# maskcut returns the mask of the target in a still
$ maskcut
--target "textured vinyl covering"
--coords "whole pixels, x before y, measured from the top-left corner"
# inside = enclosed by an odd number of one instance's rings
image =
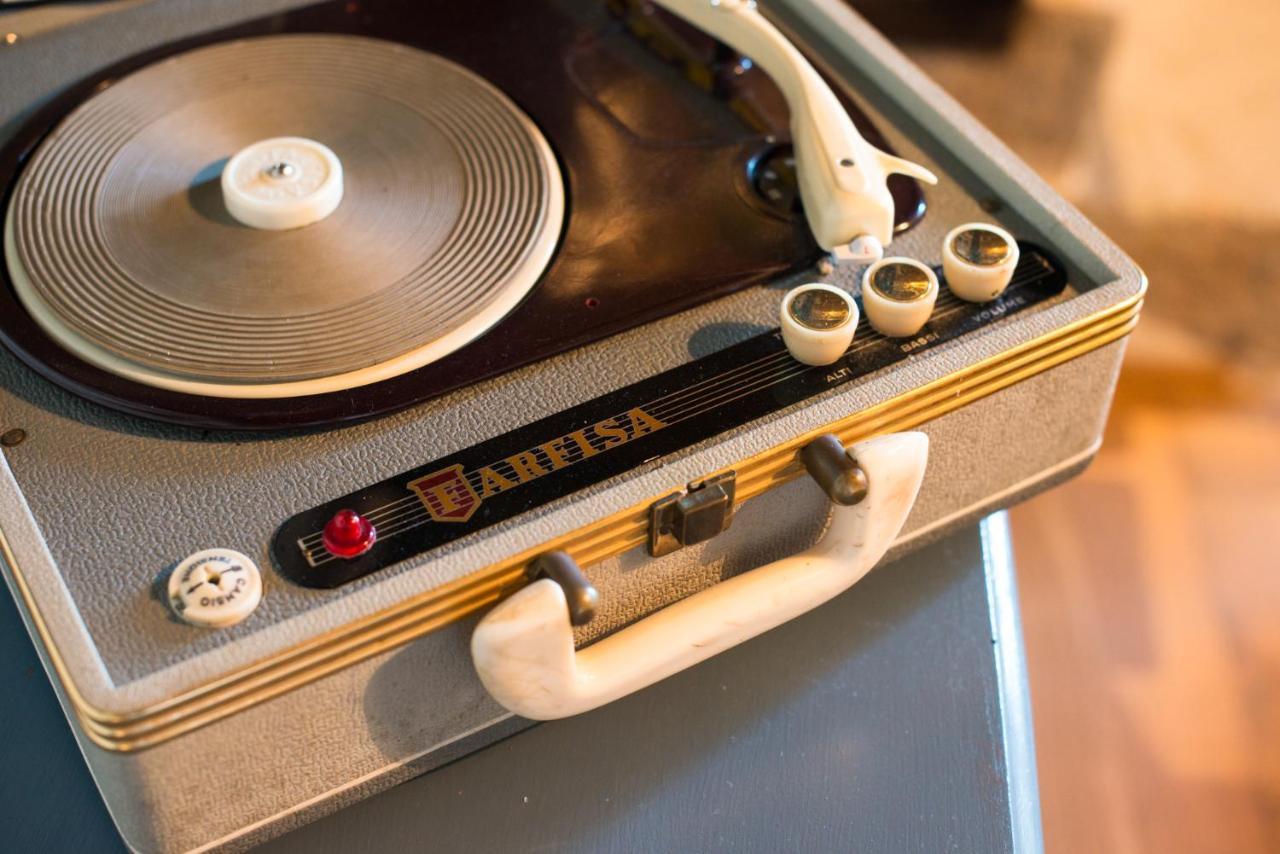
[[[184,737],[135,754],[106,753],[94,746],[74,727],[121,831],[137,851],[181,850],[218,841],[237,851],[436,767],[529,724],[509,716],[486,695],[472,671],[468,650],[474,617],[373,658]],[[1090,460],[1105,413],[1098,411],[1081,418],[1075,400],[1110,393],[1125,345],[1118,342],[927,424],[932,454],[925,481],[935,486],[921,494],[898,554],[1076,471]],[[825,528],[825,499],[813,484],[800,480],[745,503],[732,530],[707,543],[653,561],[640,548],[595,567],[590,574],[610,601],[657,607],[812,544]],[[634,616],[609,608],[578,636],[587,640]],[[906,572],[910,562],[875,569],[861,584],[878,584],[879,572]],[[927,599],[929,594],[901,581],[893,586]],[[144,792],[164,792],[162,801],[140,797]],[[860,597],[857,585],[838,600]],[[991,442],[1006,449],[991,455]]]
[[[805,408],[779,414],[334,593],[293,588],[268,571],[263,605],[249,623],[221,632],[200,632],[170,620],[156,586],[166,568],[197,545],[237,545],[258,557],[273,525],[290,513],[773,326],[780,288],[755,289],[378,421],[332,432],[258,438],[168,428],[117,415],[73,398],[0,353],[0,420],[30,433],[0,467],[0,520],[78,686],[93,702],[123,710],[186,688],[1133,297],[1141,276],[1113,246],[872,32],[833,2],[801,8],[809,30],[820,33],[826,55],[846,58],[840,72],[858,75],[861,89],[934,155],[928,157],[897,132],[890,139],[903,155],[937,167],[945,183],[930,193],[931,214],[922,227],[897,241],[893,250],[936,263],[939,242],[952,223],[994,218],[1019,236],[1038,240],[1063,255],[1086,292],[854,384]],[[125,836],[138,850],[183,849],[217,841],[239,848],[447,760],[516,726],[480,692],[465,652],[470,620],[366,661],[198,731],[137,754],[109,754],[89,744],[77,727],[87,758]],[[909,522],[906,547],[1080,468],[1097,445],[1124,344],[1118,342],[927,424],[933,450],[923,494]],[[589,570],[607,603],[582,640],[799,545],[816,535],[823,521],[821,498],[811,484],[798,481],[741,509],[738,524],[724,537],[658,561],[630,552]],[[287,2],[173,0],[162,15],[148,5],[7,49],[0,115],[9,133],[21,114],[68,82],[93,69],[201,26],[214,26]],[[1000,199],[999,215],[987,215],[974,199]],[[792,5],[768,4],[771,11],[794,12]]]
[[[758,333],[773,325],[782,290],[759,287],[373,422],[333,431],[270,437],[208,434],[131,419],[82,401],[47,383],[6,353],[0,353],[0,383],[6,390],[7,419],[27,430],[29,439],[6,455],[113,683],[127,683],[184,662],[168,675],[160,695],[227,667],[229,657],[246,662],[361,614],[390,604],[651,497],[793,437],[806,425],[828,423],[985,355],[968,340],[969,355],[957,361],[954,347],[942,348],[881,376],[878,383],[854,383],[835,398],[795,410],[799,421],[753,425],[701,445],[720,450],[713,457],[665,459],[532,512],[538,525],[523,516],[433,551],[426,562],[407,562],[330,592],[299,588],[267,570],[262,603],[250,621],[213,633],[176,623],[156,591],[168,568],[198,547],[233,547],[268,565],[266,546],[276,526],[290,515],[324,501]],[[932,213],[922,226],[896,241],[894,250],[928,257],[949,223],[982,215],[974,202],[951,189],[931,193]],[[242,642],[274,626],[275,639],[247,647]],[[103,547],[109,542],[111,571],[99,571]],[[101,539],[95,532],[123,530],[129,534]],[[644,607],[638,600],[622,608],[620,616]],[[223,664],[192,662],[204,652]],[[613,487],[607,504],[598,496]],[[374,606],[360,594],[374,593]]]
[[[976,150],[959,162],[946,149],[965,150],[990,137],[924,81],[925,100],[903,85],[892,97],[915,111],[905,119],[890,101],[873,101],[907,123],[924,121],[935,107],[950,118],[916,137],[932,144],[926,154],[880,119],[900,153],[940,171],[944,183],[929,193],[930,212],[923,225],[896,240],[892,250],[936,264],[943,234],[958,221],[997,219],[1021,237],[1040,241],[1062,252],[1087,292],[922,355],[801,408],[780,413],[441,549],[424,562],[410,561],[334,592],[298,589],[267,570],[263,603],[250,621],[213,633],[186,627],[170,618],[156,583],[176,561],[195,549],[216,545],[237,548],[267,563],[264,546],[278,521],[299,510],[773,327],[782,285],[745,292],[374,422],[340,430],[264,438],[170,428],[111,413],[54,388],[5,354],[0,354],[0,400],[5,423],[26,428],[30,438],[4,455],[48,550],[31,534],[17,554],[77,683],[92,704],[125,711],[173,694],[494,562],[886,399],[892,398],[1134,295],[1142,283],[1129,262],[992,140],[998,163]],[[929,475],[912,528],[927,525],[964,507],[970,495],[989,496],[1086,449],[1098,435],[1116,360],[1080,359],[1098,373],[1054,409],[1058,418],[1029,437],[1017,429],[1027,401],[1004,392],[1007,409],[969,408],[994,420],[971,428],[1008,437],[1008,446],[982,445],[972,459],[953,459],[946,443],[936,446],[934,464],[958,466],[958,477]],[[182,16],[153,20],[145,6],[48,39],[12,46],[5,56],[23,70],[0,95],[5,124],[65,81],[175,34],[164,29]],[[596,568],[607,600],[602,625],[618,624],[658,606],[692,583],[633,567],[610,583],[611,567]],[[882,76],[891,74],[870,57],[901,63],[873,34],[853,20],[839,49]],[[241,4],[191,4],[192,13],[226,21]],[[975,201],[992,195],[1011,204],[994,218]],[[1053,389],[1044,388],[1034,406],[1053,398]]]

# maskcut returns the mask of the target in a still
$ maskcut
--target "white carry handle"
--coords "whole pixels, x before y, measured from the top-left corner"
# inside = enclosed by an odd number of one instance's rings
[[[753,60],[771,77],[788,102],[800,193],[807,219],[819,246],[829,251],[843,250],[862,237],[856,253],[865,255],[869,237],[883,247],[891,242],[894,226],[894,203],[885,181],[890,174],[902,173],[934,185],[937,176],[924,167],[876,149],[861,136],[832,90],[791,42],[758,12],[754,0],[654,0],[659,4]]]
[[[472,639],[473,661],[481,681],[495,700],[512,712],[536,720],[557,719],[593,709],[645,687],[792,619],[841,593],[864,576],[893,544],[916,498],[927,462],[928,440],[924,434],[913,432],[885,436],[856,444],[849,450],[867,477],[867,496],[854,506],[835,506],[828,530],[818,544],[808,550],[732,578],[678,602],[576,653],[568,607],[562,587],[548,577],[535,581],[496,606],[477,626]]]

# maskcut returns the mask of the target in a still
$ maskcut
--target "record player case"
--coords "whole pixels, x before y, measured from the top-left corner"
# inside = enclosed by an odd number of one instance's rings
[[[925,218],[894,241],[893,252],[936,264],[941,237],[957,222],[994,219],[1057,271],[1056,286],[1008,311],[973,315],[975,325],[761,411],[553,495],[461,536],[334,585],[298,583],[266,550],[283,523],[342,496],[668,375],[767,339],[785,286],[816,278],[811,268],[733,293],[385,416],[336,429],[258,435],[165,425],[102,408],[49,382],[8,352],[0,353],[0,431],[22,430],[23,440],[5,448],[0,473],[0,547],[5,573],[120,832],[134,850],[239,849],[529,725],[492,702],[476,678],[467,644],[479,614],[522,582],[526,565],[556,548],[572,554],[601,593],[600,614],[576,633],[585,645],[729,576],[803,549],[822,534],[829,512],[826,497],[802,477],[796,454],[812,438],[832,432],[844,443],[914,428],[929,434],[931,450],[924,486],[891,556],[1078,473],[1096,453],[1127,334],[1136,322],[1146,281],[1132,262],[841,2],[773,0],[765,10],[879,127],[897,152],[929,166],[944,179],[928,191]],[[0,58],[6,86],[0,100],[6,139],[19,132],[36,108],[103,68],[173,42],[299,4],[275,0],[206,3],[172,0],[125,9],[8,49]],[[169,568],[190,551],[213,546],[239,547],[263,566],[264,597],[251,620],[221,631],[197,630],[170,617],[162,590]],[[717,537],[655,559],[647,550],[650,505],[688,485],[732,471],[736,482],[734,525]],[[826,278],[848,284],[846,270]]]

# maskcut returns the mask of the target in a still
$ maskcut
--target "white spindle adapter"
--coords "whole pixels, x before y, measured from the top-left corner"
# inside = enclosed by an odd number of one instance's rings
[[[223,199],[228,212],[244,225],[263,230],[288,230],[308,225],[323,219],[335,211],[343,198],[344,186],[342,165],[334,152],[319,142],[301,137],[278,137],[255,142],[236,153],[225,165],[221,178]]]

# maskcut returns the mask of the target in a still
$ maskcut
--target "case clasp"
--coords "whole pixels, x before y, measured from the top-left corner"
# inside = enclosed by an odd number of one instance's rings
[[[736,473],[731,471],[689,485],[688,489],[662,498],[650,506],[650,515],[648,550],[652,556],[659,557],[669,554],[683,547],[706,541],[728,529],[732,521],[735,495]]]

